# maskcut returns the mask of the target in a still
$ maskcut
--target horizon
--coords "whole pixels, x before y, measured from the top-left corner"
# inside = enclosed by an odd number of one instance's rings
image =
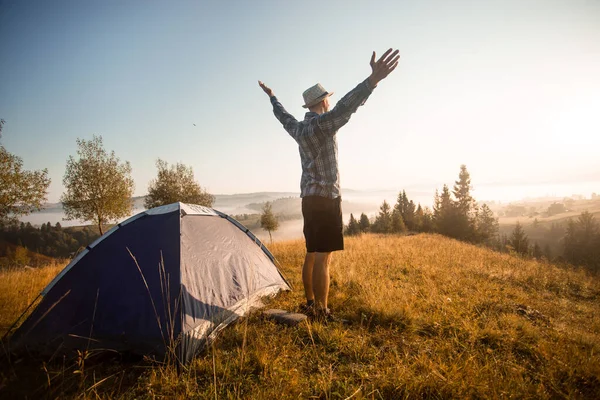
[[[556,1],[425,2],[417,4],[380,1],[368,7],[346,2],[282,4],[263,1],[250,4],[238,1],[233,7],[214,2],[168,4],[100,2],[3,2],[0,10],[0,117],[6,120],[1,144],[23,159],[25,169],[48,169],[51,180],[47,202],[59,202],[66,159],[77,152],[75,139],[102,135],[106,149],[132,165],[136,197],[146,194],[148,182],[156,176],[155,159],[192,166],[198,184],[212,193],[298,192],[301,171],[297,146],[274,117],[268,100],[256,83],[260,79],[270,86],[287,109],[298,118],[302,117],[301,92],[318,81],[335,93],[332,105],[370,73],[368,60],[373,49],[379,55],[389,47],[399,48],[401,57],[397,70],[378,86],[367,102],[338,133],[341,186],[355,190],[421,190],[432,193],[445,183],[452,187],[462,163],[468,166],[477,200],[514,201],[518,198],[600,193],[600,135],[600,74],[600,2]],[[330,44],[325,51],[302,52],[310,42],[320,43],[325,37]],[[310,21],[288,19],[316,6],[320,10]],[[345,29],[359,23],[362,29]]]

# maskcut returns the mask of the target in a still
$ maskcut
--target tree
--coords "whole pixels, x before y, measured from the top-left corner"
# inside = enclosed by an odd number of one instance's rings
[[[407,229],[411,230],[415,230],[415,214],[416,206],[413,201],[408,199],[408,198],[404,189],[403,191],[399,193],[396,204],[394,206],[394,211],[398,213],[402,221],[402,225],[406,226],[401,230],[403,231]],[[401,221],[398,218],[397,221]]]
[[[5,223],[12,221],[16,221],[17,217],[30,214],[30,213],[41,209],[47,198],[47,190],[50,184],[47,170],[28,171],[23,169],[23,162],[21,158],[8,152],[4,146],[0,144],[0,222]],[[0,138],[5,120],[0,120]]]
[[[389,204],[384,200],[380,208],[380,211],[373,225],[372,230],[378,233],[390,233],[392,229],[392,218]]]
[[[369,219],[366,214],[362,213],[361,214],[359,224],[360,231],[364,233],[368,232],[370,230],[371,226]]]
[[[271,202],[266,202],[263,207],[260,221],[261,227],[269,233],[271,244],[273,241],[271,232],[275,231],[279,228],[279,223],[272,211],[272,206]]]
[[[464,164],[460,166],[459,180],[455,182],[452,192],[456,200],[454,204],[454,219],[453,236],[462,240],[470,240],[473,238],[475,229],[475,220],[474,216],[475,206],[475,202],[470,193],[471,189],[472,189],[470,175]]]
[[[207,207],[212,207],[215,198],[199,185],[195,180],[192,168],[181,163],[177,163],[169,167],[168,163],[158,158],[156,164],[158,171],[157,178],[150,182],[148,188],[148,194],[144,202],[147,209],[152,208],[171,203],[180,202],[195,204]]]
[[[391,223],[391,232],[397,233],[401,233],[405,232],[407,228],[404,222],[404,220],[402,216],[398,210],[394,209],[392,212]]]
[[[543,255],[543,253],[541,247],[536,240],[532,249],[532,256],[537,259],[540,260]]]
[[[128,161],[121,163],[113,151],[109,154],[104,150],[102,136],[93,136],[92,140],[77,139],[78,151],[77,149],[78,160],[71,155],[67,161],[66,170],[63,180],[66,191],[61,197],[67,220],[77,219],[95,222],[101,234],[105,233],[102,226],[112,221],[128,216],[132,211],[132,203],[131,198],[134,188],[134,183],[131,177],[131,167]]]
[[[483,204],[476,216],[476,235],[479,242],[488,243],[493,240],[498,233],[499,228],[498,219],[494,217],[492,210],[486,205],[488,204]]]
[[[565,249],[565,258],[570,262],[577,265],[583,265],[591,267],[600,267],[600,228],[593,215],[586,210],[578,217],[577,221],[569,220],[567,224],[567,231],[564,239]]]
[[[13,255],[14,262],[16,265],[22,267],[27,265],[30,261],[30,257],[29,257],[27,249],[21,246],[17,246],[15,250],[14,257]]]
[[[351,236],[354,235],[361,233],[360,226],[358,222],[351,213],[350,218],[348,225],[346,229],[346,234]]]
[[[529,246],[529,240],[520,222],[517,223],[513,231],[510,239],[509,244],[515,252],[524,255],[528,254]]]
[[[455,237],[455,215],[454,204],[451,199],[449,189],[447,185],[444,185],[440,196],[437,191],[434,200],[434,212],[433,216],[435,225],[437,232],[450,237]]]

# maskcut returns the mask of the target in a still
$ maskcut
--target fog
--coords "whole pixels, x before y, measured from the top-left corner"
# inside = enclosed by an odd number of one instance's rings
[[[263,203],[269,201],[274,202],[274,210],[276,214],[287,215],[287,221],[284,217],[277,231],[273,233],[273,240],[284,240],[302,238],[301,201],[298,193],[288,192],[262,192],[254,193],[215,196],[214,208],[230,215],[259,214]],[[505,204],[537,198],[558,199],[575,196],[589,199],[592,193],[600,193],[600,181],[588,181],[590,182],[522,184],[500,185],[488,184],[478,185],[474,181],[472,194],[477,201],[497,204]],[[348,222],[351,212],[358,218],[362,212],[373,219],[376,215],[382,202],[385,200],[391,205],[395,204],[399,190],[345,190],[342,194],[343,201],[342,206],[344,223]],[[63,226],[75,226],[88,224],[81,220],[68,221],[64,220],[65,215],[60,204],[49,204],[46,209],[20,218],[21,221],[37,226],[49,222],[53,225],[58,222]],[[435,188],[435,184],[428,190],[422,187],[405,190],[409,199],[425,207],[431,207],[436,189],[441,190],[441,184]],[[134,215],[144,210],[142,197],[136,197],[134,201]],[[269,235],[261,229],[253,229],[261,240],[269,240]],[[447,182],[450,187],[454,182]]]

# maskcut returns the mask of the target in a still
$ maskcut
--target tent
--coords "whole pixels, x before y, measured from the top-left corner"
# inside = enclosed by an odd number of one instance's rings
[[[175,203],[144,211],[115,226],[74,258],[42,292],[42,300],[11,338],[12,349],[26,348],[44,353],[55,353],[70,349],[112,349],[162,357],[175,354],[181,362],[188,362],[198,350],[227,325],[260,303],[260,298],[291,289],[274,263],[273,255],[250,231],[234,219],[216,210],[191,204]]]

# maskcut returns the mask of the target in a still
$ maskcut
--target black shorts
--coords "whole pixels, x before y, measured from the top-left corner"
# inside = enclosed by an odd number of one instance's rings
[[[302,198],[302,212],[304,220],[304,233],[306,244],[307,252],[330,252],[344,249],[343,234],[343,226],[341,204],[341,197],[331,199],[319,196],[307,196]]]

